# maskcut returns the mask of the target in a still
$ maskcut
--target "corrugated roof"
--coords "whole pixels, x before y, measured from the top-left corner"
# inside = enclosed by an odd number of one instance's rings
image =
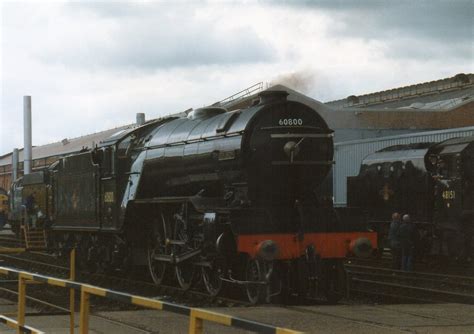
[[[410,108],[417,104],[428,104],[426,108],[435,109],[446,109],[454,106],[474,97],[474,74],[459,74],[455,76],[439,80],[412,85],[358,96],[352,95],[346,98],[328,102],[325,104],[335,109],[355,108],[374,109],[381,109],[390,108],[394,109],[403,108]],[[445,101],[447,103],[435,103]],[[415,107],[412,109],[424,109]]]
[[[422,104],[421,102],[417,105],[423,112],[414,108],[385,108],[379,105],[372,108],[361,108],[353,107],[341,109],[335,109],[330,106],[282,85],[277,85],[269,88],[273,90],[286,90],[289,94],[288,99],[300,102],[308,105],[318,111],[332,129],[337,131],[339,129],[410,129],[413,131],[417,130],[430,129],[455,128],[474,125],[474,98],[456,100],[456,103],[450,100],[444,100]]]
[[[75,138],[65,139],[59,142],[33,147],[32,152],[32,156],[33,160],[55,156],[60,156],[69,154],[74,152],[78,152],[84,148],[90,148],[118,132],[135,126],[135,124],[131,124],[83,136]],[[11,164],[11,157],[12,153],[8,153],[0,157],[0,166]],[[19,162],[23,161],[23,148],[19,152]]]

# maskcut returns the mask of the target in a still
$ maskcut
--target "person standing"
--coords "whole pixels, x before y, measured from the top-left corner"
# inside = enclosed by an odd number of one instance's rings
[[[402,223],[400,224],[399,233],[400,242],[401,250],[401,269],[405,271],[413,271],[413,259],[415,243],[415,233],[417,233],[409,215],[405,214],[402,218]]]
[[[4,225],[6,224],[7,218],[6,212],[2,209],[0,209],[0,229],[3,229]]]
[[[37,209],[36,200],[36,193],[35,191],[29,195],[26,199],[25,204],[27,219],[26,223],[35,229],[36,225],[36,207]]]
[[[399,271],[401,264],[401,250],[399,234],[400,222],[400,215],[397,211],[392,214],[392,222],[391,220],[388,236],[392,257],[392,268]]]

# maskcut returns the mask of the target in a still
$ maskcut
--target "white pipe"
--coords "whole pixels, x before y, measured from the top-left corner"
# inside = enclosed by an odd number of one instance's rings
[[[12,153],[12,182],[14,182],[18,177],[18,169],[19,157],[18,150],[19,149],[15,148]]]
[[[31,107],[31,96],[23,96],[24,118],[24,159],[24,175],[31,174],[32,154],[32,142]]]

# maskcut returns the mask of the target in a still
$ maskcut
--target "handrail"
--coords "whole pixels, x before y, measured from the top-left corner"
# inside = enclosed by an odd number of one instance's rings
[[[199,334],[203,333],[203,324],[204,320],[249,331],[270,333],[287,334],[297,334],[301,332],[244,319],[214,312],[198,308],[194,308],[172,303],[129,294],[108,289],[102,288],[65,279],[61,279],[43,275],[28,272],[6,267],[0,267],[0,274],[17,276],[19,281],[18,320],[18,325],[24,325],[25,315],[26,289],[27,280],[80,291],[81,296],[80,313],[80,322],[79,333],[84,334],[89,333],[89,323],[90,295],[99,296],[131,304],[148,308],[166,311],[182,315],[186,315],[190,317],[189,330],[189,334]]]
[[[44,334],[44,332],[29,326],[19,325],[18,326],[18,322],[15,320],[2,315],[0,315],[0,323],[2,323],[9,327],[9,328],[16,329],[21,333],[36,334]]]
[[[255,84],[224,99],[218,102],[221,106],[226,104],[251,95],[253,93],[263,90],[263,82],[260,82]]]
[[[0,254],[20,253],[26,252],[27,250],[26,248],[22,247],[6,247],[0,246]]]

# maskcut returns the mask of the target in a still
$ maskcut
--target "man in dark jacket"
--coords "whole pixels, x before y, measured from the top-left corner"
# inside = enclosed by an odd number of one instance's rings
[[[25,207],[28,214],[33,214],[35,210],[36,201],[35,194],[36,196],[36,192],[32,192],[26,199],[25,202]]]
[[[401,269],[405,271],[413,271],[413,258],[416,236],[417,232],[414,225],[412,224],[410,216],[406,213],[402,218],[402,222],[399,229],[399,234],[402,257],[401,265]]]
[[[0,229],[3,229],[4,225],[6,224],[7,218],[6,212],[5,212],[2,210],[0,210]]]
[[[27,197],[25,202],[25,206],[27,217],[26,223],[35,229],[36,225],[36,208],[37,210],[36,201],[36,192],[33,192]]]
[[[400,220],[400,213],[396,212],[392,214],[392,221],[390,225],[388,236],[392,257],[392,265],[393,269],[399,270],[401,265],[401,249],[399,236]]]

